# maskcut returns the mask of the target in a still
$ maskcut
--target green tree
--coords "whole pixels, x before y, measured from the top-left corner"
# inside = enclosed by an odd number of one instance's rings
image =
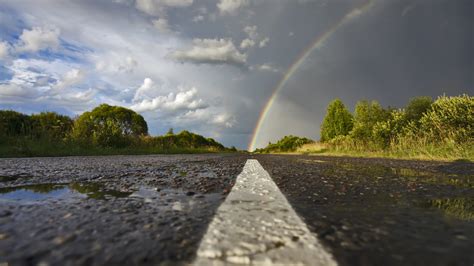
[[[9,110],[0,110],[0,137],[12,137],[25,136],[31,134],[31,120],[29,116],[21,113]]]
[[[421,96],[417,97],[411,98],[406,108],[405,109],[405,115],[407,120],[410,121],[414,121],[418,122],[420,120],[424,113],[426,113],[430,108],[433,102],[432,98],[428,96]]]
[[[166,134],[167,135],[174,135],[174,131],[173,128],[170,128]]]
[[[360,101],[356,104],[354,118],[354,125],[352,130],[350,134],[352,138],[356,140],[367,141],[371,141],[373,138],[373,128],[378,122],[382,122],[387,121],[390,117],[390,111],[384,109],[377,101],[373,101],[369,102],[364,100],[365,101]]]
[[[143,117],[130,109],[118,106],[111,106],[106,104],[102,104],[91,111],[83,113],[74,123],[72,134],[72,138],[75,140],[83,143],[97,145],[103,147],[123,147],[129,145],[134,138],[138,138],[140,136],[148,135],[148,129],[147,124]]]
[[[346,135],[352,130],[353,124],[353,119],[352,114],[348,111],[343,103],[340,99],[335,99],[328,105],[326,114],[321,126],[321,141],[327,141],[341,135]]]
[[[70,117],[62,115],[52,112],[41,112],[43,113],[31,115],[32,129],[32,135],[37,138],[46,138],[52,140],[62,140],[69,135],[73,125],[73,121]]]

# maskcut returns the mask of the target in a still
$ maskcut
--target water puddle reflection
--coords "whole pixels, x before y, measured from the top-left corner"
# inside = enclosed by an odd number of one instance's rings
[[[97,183],[71,183],[69,184],[40,184],[0,188],[0,201],[29,202],[38,202],[55,199],[65,200],[66,199],[85,198],[102,199],[128,197],[133,193],[129,192],[125,192],[114,190],[106,189],[105,184]]]

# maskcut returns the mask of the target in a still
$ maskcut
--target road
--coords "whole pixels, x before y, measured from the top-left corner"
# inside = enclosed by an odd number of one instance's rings
[[[211,155],[127,156],[0,159],[0,261],[15,265],[41,264],[46,265],[124,265],[189,264],[204,265],[210,263],[218,265],[228,262],[263,264],[272,262],[289,264],[288,257],[297,262],[316,261],[320,264],[361,265],[474,265],[474,166],[470,163],[415,162],[411,161],[304,156],[215,154]]]

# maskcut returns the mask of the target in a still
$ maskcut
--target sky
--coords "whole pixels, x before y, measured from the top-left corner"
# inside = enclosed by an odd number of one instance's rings
[[[318,139],[320,126],[328,101],[339,97],[352,110],[357,101],[362,99],[377,100],[384,106],[401,107],[412,97],[422,95],[428,96],[474,94],[474,1],[468,0],[39,0],[0,0],[0,109],[10,109],[30,114],[45,111],[54,111],[74,117],[103,103],[127,107],[143,115],[148,123],[152,135],[163,134],[173,127],[175,132],[185,129],[216,139],[225,145],[246,149],[258,148],[289,134]]]

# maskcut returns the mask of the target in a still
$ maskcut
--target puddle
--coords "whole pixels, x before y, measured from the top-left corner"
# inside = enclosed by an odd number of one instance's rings
[[[431,184],[445,185],[449,185],[466,188],[474,188],[474,175],[465,175],[451,174],[439,172],[434,172],[419,170],[408,168],[397,168],[378,165],[372,165],[369,167],[362,165],[358,165],[346,163],[340,163],[335,166],[335,169],[325,170],[332,172],[337,170],[337,168],[341,168],[345,171],[349,171],[357,173],[356,176],[364,178],[387,179],[395,179],[400,178],[409,181]]]
[[[31,185],[12,187],[0,188],[0,201],[31,202],[37,202],[55,199],[66,200],[66,199],[85,198],[101,199],[127,197],[133,193],[129,192],[124,192],[113,190],[105,189],[104,184],[96,183],[71,183],[69,184],[43,184]]]

